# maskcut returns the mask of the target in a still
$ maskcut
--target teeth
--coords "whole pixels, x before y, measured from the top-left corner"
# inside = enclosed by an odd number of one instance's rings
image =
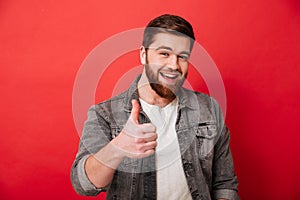
[[[162,75],[168,78],[176,78],[178,76],[175,74],[169,74],[161,73]]]
[[[165,74],[166,77],[172,78],[176,77],[176,75]]]

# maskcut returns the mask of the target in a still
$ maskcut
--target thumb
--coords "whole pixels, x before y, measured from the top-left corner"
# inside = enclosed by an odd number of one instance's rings
[[[139,120],[140,106],[137,100],[135,99],[133,99],[132,102],[132,108],[130,118],[137,124],[139,124]]]

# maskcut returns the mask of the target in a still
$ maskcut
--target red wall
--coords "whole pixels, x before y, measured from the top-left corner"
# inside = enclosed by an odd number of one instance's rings
[[[202,0],[184,1],[175,0],[129,1],[102,1],[98,0],[82,1],[21,1],[0,1],[0,64],[1,68],[0,79],[1,102],[0,151],[1,155],[0,170],[0,199],[89,199],[78,195],[73,191],[69,178],[69,171],[77,150],[79,137],[74,125],[72,110],[72,91],[76,74],[82,62],[93,48],[108,37],[125,30],[145,26],[149,20],[163,13],[173,13],[183,16],[193,24],[198,42],[207,50],[217,65],[224,81],[227,97],[227,115],[226,120],[232,134],[231,143],[237,173],[240,183],[240,195],[243,200],[251,199],[262,200],[266,199],[291,200],[300,198],[299,183],[300,176],[299,135],[299,103],[300,24],[300,3],[296,0],[236,0],[220,1],[214,0],[206,1]],[[102,92],[97,92],[96,101],[109,97],[114,84],[118,80],[110,75],[119,71],[118,66],[123,65],[122,71],[130,70],[130,66],[140,64],[133,51],[126,58],[115,61],[111,66],[109,75],[98,83]],[[193,86],[199,90],[207,91],[203,81],[193,81]]]

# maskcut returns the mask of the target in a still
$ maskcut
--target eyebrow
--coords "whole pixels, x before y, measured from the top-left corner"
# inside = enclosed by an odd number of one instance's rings
[[[167,46],[161,46],[154,49],[157,50],[163,49],[168,50],[173,52],[173,49]],[[188,54],[186,55],[190,56],[190,52],[186,51],[183,51],[178,54]]]

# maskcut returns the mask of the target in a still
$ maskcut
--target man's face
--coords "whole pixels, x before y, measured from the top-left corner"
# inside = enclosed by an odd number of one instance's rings
[[[145,64],[145,72],[149,82],[153,90],[161,97],[169,99],[173,99],[175,95],[178,90],[182,85],[184,81],[187,76],[188,68],[188,62],[190,55],[190,39],[187,37],[179,36],[168,33],[159,33],[154,36],[154,41],[146,51],[144,48],[141,51],[141,59],[143,64]]]

